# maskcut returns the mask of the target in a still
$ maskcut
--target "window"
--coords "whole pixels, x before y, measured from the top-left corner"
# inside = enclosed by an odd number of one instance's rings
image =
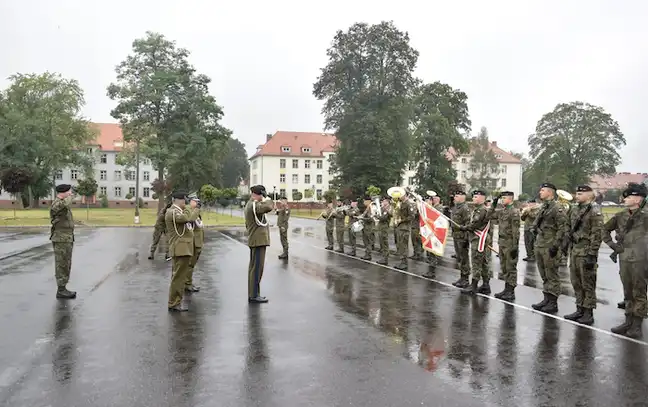
[[[323,161],[321,160],[317,160],[316,163],[316,168],[318,169],[322,169],[323,167]]]
[[[125,174],[125,179],[128,181],[135,181],[136,177],[136,174],[134,170],[127,170]]]
[[[321,174],[317,174],[319,175],[316,175],[316,183],[318,184],[322,184],[323,182],[323,176]]]
[[[100,180],[107,180],[107,171],[105,170],[100,170]]]
[[[279,191],[279,195],[282,196],[286,196],[286,190],[284,189],[280,189]]]
[[[145,165],[150,165],[151,163],[150,159],[146,158],[142,159],[142,164]]]
[[[121,187],[114,187],[114,193],[115,197],[121,197],[122,191],[121,192]]]
[[[135,187],[129,187],[129,194],[133,196],[133,198],[136,194],[136,190]]]
[[[252,163],[252,167],[253,169],[257,169],[257,162],[255,159]]]
[[[303,153],[309,153],[311,152],[311,148],[305,147],[303,147],[302,150]]]
[[[107,162],[107,154],[104,153],[100,155],[100,163],[102,164],[106,164]]]
[[[507,180],[506,178],[502,178],[501,181],[501,185],[502,187],[506,187],[507,185]]]
[[[103,186],[101,187],[100,188],[100,195],[102,196],[106,196],[107,194],[107,187]]]
[[[257,183],[257,175],[255,175],[257,174],[253,175],[253,184],[256,185]]]
[[[294,159],[293,161],[292,159],[292,168],[294,169],[298,169],[298,160]]]
[[[292,183],[294,184],[298,184],[298,174],[293,174],[292,177]]]
[[[284,184],[285,182],[286,184],[286,174],[280,174],[280,183]]]
[[[114,180],[117,181],[121,181],[122,177],[122,172],[120,170],[116,170],[114,173]]]
[[[409,177],[408,180],[408,186],[410,186],[414,185],[414,177]]]
[[[502,159],[502,155],[500,154],[495,154],[495,158],[499,160],[500,159]]]
[[[467,163],[467,159],[465,158],[461,158],[461,163],[465,163],[463,164]]]
[[[77,180],[78,178],[78,170],[71,170],[71,179],[73,180]]]
[[[87,148],[87,154],[91,154],[93,153],[93,149],[91,148]]]
[[[292,189],[292,195],[291,197],[295,195],[298,191],[298,189]]]
[[[501,169],[501,173],[503,174],[506,174],[507,172],[507,165],[502,165],[500,171]]]
[[[285,169],[286,167],[286,159],[280,159],[280,169]]]
[[[310,184],[311,182],[311,176],[310,174],[306,174],[304,177],[304,183],[306,184]]]
[[[461,175],[462,179],[466,179],[467,178],[466,173],[466,172],[464,169],[462,172],[461,170]]]
[[[311,160],[305,160],[304,164],[305,162],[305,164],[304,168],[306,169],[310,169]]]
[[[316,199],[318,200],[322,200],[322,197],[323,193],[321,189],[317,189],[316,192]]]
[[[57,170],[55,173],[55,179],[58,180],[62,180],[63,178],[63,174],[62,170]]]
[[[144,171],[143,174],[143,180],[146,181],[150,181],[150,172],[148,171]]]
[[[411,171],[417,170],[416,169],[416,164],[414,162],[410,162],[408,165],[408,169]]]
[[[143,190],[143,197],[145,198],[149,198],[150,196],[150,188],[148,187],[144,187]]]
[[[292,149],[288,146],[282,146],[282,152],[285,153],[289,153],[291,150]]]

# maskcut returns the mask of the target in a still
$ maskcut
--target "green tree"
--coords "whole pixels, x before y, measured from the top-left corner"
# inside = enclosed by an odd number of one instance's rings
[[[337,195],[337,192],[334,190],[328,190],[323,193],[323,199],[328,203],[332,202],[336,199]]]
[[[398,183],[408,159],[410,144],[409,122],[411,105],[410,96],[418,84],[413,75],[419,53],[409,45],[409,34],[398,30],[392,22],[384,22],[374,25],[356,23],[346,31],[338,31],[327,53],[329,60],[314,85],[313,95],[324,102],[325,129],[333,129],[339,142],[332,164],[332,169],[338,174],[332,183],[338,187],[351,187],[355,196],[363,193],[370,184],[385,189]]]
[[[248,180],[250,171],[245,144],[236,139],[230,138],[227,143],[225,157],[222,161],[220,171],[223,187],[238,187],[241,180]]]
[[[292,193],[292,200],[295,201],[299,201],[303,199],[303,194],[301,192],[297,191],[296,191]]]
[[[621,161],[619,150],[626,142],[618,123],[603,108],[582,102],[558,104],[553,111],[544,115],[537,124],[535,133],[529,136],[530,156],[534,161],[535,170],[541,173],[546,179],[558,184],[557,178],[564,182],[563,189],[572,190],[578,185],[589,182],[592,175],[613,175],[616,171],[616,167]]]
[[[373,185],[370,185],[365,192],[365,194],[369,195],[371,197],[380,196],[381,192],[381,190],[380,188]]]
[[[89,204],[90,200],[96,193],[98,189],[98,184],[94,178],[86,178],[79,181],[76,187],[76,192],[81,196],[85,197],[86,205],[86,217],[89,221]]]
[[[33,205],[52,192],[54,171],[68,167],[80,169],[84,174],[91,169],[94,161],[93,155],[88,154],[85,147],[94,142],[96,135],[89,122],[82,117],[81,112],[85,103],[83,92],[77,81],[64,78],[58,74],[47,72],[43,74],[17,74],[10,77],[10,86],[0,93],[0,169],[15,168],[22,168],[30,173],[30,181],[19,194],[27,192]]]
[[[308,188],[304,190],[304,198],[309,199],[313,198],[315,192],[312,188]]]
[[[110,114],[121,122],[124,133],[124,141],[131,144],[139,142],[142,156],[150,158],[158,173],[157,179],[164,182],[168,172],[173,186],[189,190],[197,189],[218,174],[223,148],[231,133],[219,124],[223,114],[221,108],[208,92],[209,78],[196,72],[192,65],[188,62],[189,52],[157,33],[147,32],[146,37],[134,41],[132,52],[116,69],[117,81],[108,87],[108,96],[118,102]],[[159,208],[164,207],[163,195],[159,192]]]
[[[491,147],[487,129],[482,126],[478,135],[470,140],[471,151],[472,155],[469,165],[470,175],[467,180],[467,182],[471,189],[482,189],[489,194],[497,188],[497,184],[498,176],[500,172],[499,163]]]
[[[218,189],[212,185],[208,184],[204,184],[200,189],[198,194],[200,199],[207,205],[214,205],[219,197]]]
[[[21,194],[33,179],[33,176],[29,168],[23,167],[11,167],[0,170],[0,187],[14,196],[16,201],[21,208],[23,207],[23,202]],[[14,219],[15,217],[15,205],[14,207]]]
[[[415,179],[421,191],[431,190],[438,191],[444,191],[451,182],[455,180],[457,175],[448,156],[450,151],[460,154],[469,150],[467,140],[465,135],[470,132],[471,126],[468,110],[467,97],[465,93],[440,82],[434,82],[420,87],[413,101],[413,117],[412,122],[414,143],[412,159],[417,165]]]

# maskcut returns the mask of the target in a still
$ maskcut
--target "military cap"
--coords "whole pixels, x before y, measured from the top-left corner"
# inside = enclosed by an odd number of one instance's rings
[[[632,183],[628,183],[628,187],[623,193],[623,197],[634,196],[640,196],[645,198],[648,194],[648,190],[645,185],[641,184]]]
[[[363,199],[366,201],[367,200],[371,200],[371,196],[369,195],[364,195]]]
[[[479,196],[477,195],[485,196],[486,196],[486,195],[485,191],[481,190],[474,190],[472,194],[474,196]]]
[[[173,193],[172,196],[173,199],[186,199],[187,193],[183,191],[177,191]]]
[[[514,197],[514,193],[511,191],[504,191],[500,193],[501,198],[502,197],[507,196]]]
[[[253,193],[259,195],[264,195],[266,192],[266,190],[264,186],[262,185],[255,185],[250,188],[251,193]]]
[[[55,189],[57,193],[61,193],[69,191],[73,187],[69,184],[60,184],[55,187]]]
[[[466,195],[466,192],[462,190],[458,190],[454,192],[454,195]]]
[[[577,192],[590,192],[594,190],[588,185],[578,185],[576,189]]]
[[[192,197],[190,200],[194,201],[198,203],[202,202],[201,201],[198,197]]]
[[[549,188],[555,190],[553,191],[557,190],[557,188],[554,184],[546,182],[540,185],[540,188]]]

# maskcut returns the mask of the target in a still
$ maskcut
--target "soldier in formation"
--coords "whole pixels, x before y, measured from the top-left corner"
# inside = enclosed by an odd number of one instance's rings
[[[420,214],[416,202],[410,201],[411,209],[411,241],[413,249],[413,254],[411,257],[411,259],[419,261],[423,260],[423,254],[422,241],[420,231]]]
[[[460,226],[469,224],[471,217],[471,213],[470,208],[465,204],[466,193],[463,191],[456,191],[454,197],[454,206],[451,213],[452,225],[452,234],[456,258],[460,271],[460,278],[452,284],[460,288],[465,288],[469,286],[470,266],[470,232],[466,230],[462,230]]]
[[[269,227],[266,214],[271,212],[274,208],[274,204],[267,194],[265,188],[261,185],[256,185],[250,188],[251,193],[251,197],[244,210],[245,221],[248,238],[248,245],[250,249],[250,256],[248,272],[248,303],[267,303],[268,299],[260,294],[260,284],[264,270],[266,250],[270,243]]]
[[[74,222],[71,209],[72,193],[72,186],[68,184],[56,185],[55,189],[57,194],[51,206],[50,213],[51,228],[50,241],[52,242],[55,262],[55,276],[57,287],[56,298],[61,299],[76,299],[77,293],[66,288],[70,277],[73,251],[74,241]]]
[[[515,289],[517,285],[517,269],[520,234],[520,214],[517,208],[513,205],[514,197],[514,193],[510,191],[505,191],[500,194],[500,199],[504,208],[495,212],[493,216],[498,222],[498,241],[500,261],[501,276],[505,283],[504,290],[496,294],[495,297],[506,301],[511,301],[515,300]],[[497,198],[493,206],[497,207]]]
[[[382,258],[377,264],[388,265],[389,249],[389,236],[390,224],[393,213],[393,210],[390,203],[390,197],[384,196],[381,202],[381,214],[378,218],[378,223],[377,228],[378,232],[379,248]]]
[[[535,236],[532,232],[532,227],[534,223],[538,213],[539,207],[536,202],[528,202],[525,206],[521,214],[521,219],[524,223],[524,243],[526,252],[526,256],[523,261],[531,262],[535,262],[535,254],[534,250]]]
[[[363,243],[365,247],[365,255],[361,259],[370,261],[372,258],[371,254],[373,249],[375,238],[375,231],[374,229],[376,221],[374,217],[375,215],[373,212],[371,197],[367,195],[364,198],[364,205],[365,209],[362,215],[363,228],[362,231]]]
[[[463,293],[472,294],[478,293],[490,295],[491,291],[489,282],[492,276],[492,272],[489,266],[490,251],[485,245],[481,248],[479,243],[480,237],[474,232],[483,231],[489,225],[490,219],[490,213],[484,204],[486,193],[480,190],[473,191],[473,201],[475,204],[468,224],[460,226],[460,231],[470,233],[470,240],[472,267],[472,280],[470,285],[463,289]],[[478,288],[478,284],[481,279],[482,285]]]
[[[397,256],[400,260],[399,264],[394,267],[400,270],[408,270],[408,264],[407,260],[408,256],[408,243],[410,239],[412,216],[412,207],[406,195],[393,197],[400,202],[393,210],[393,214],[394,228],[396,232]]]
[[[325,227],[328,244],[325,249],[328,250],[334,250],[334,234],[336,217],[332,202],[327,202],[326,208],[320,215],[321,218],[325,219],[326,223],[326,227]]]
[[[163,209],[159,211],[154,227],[153,238],[152,243],[150,247],[150,254],[148,258],[149,260],[153,260],[156,251],[164,234],[166,240],[166,225],[165,220],[166,212],[172,204],[170,201]],[[165,258],[168,262],[170,259],[168,252],[169,248],[168,242],[166,242],[165,253]]]
[[[358,201],[354,201],[350,203],[350,208],[346,211],[346,215],[350,218],[346,229],[348,231],[349,241],[351,248],[350,256],[356,256],[357,244],[356,238],[356,234],[352,227],[354,223],[358,221],[361,214],[360,210],[358,208]]]
[[[336,220],[335,227],[336,235],[336,239],[338,244],[338,248],[337,252],[344,253],[344,234],[346,227],[345,221],[346,219],[346,211],[343,207],[341,201],[338,201],[338,206],[334,214]]]
[[[190,200],[190,211],[197,211],[197,219],[191,222],[191,228],[193,232],[193,252],[191,260],[189,264],[189,269],[185,286],[185,292],[200,292],[200,287],[193,285],[193,278],[195,267],[200,257],[204,242],[204,231],[200,209],[201,205],[200,201],[197,197]]]
[[[283,250],[282,254],[277,257],[280,259],[287,259],[288,257],[289,244],[288,241],[288,225],[290,217],[290,209],[288,205],[287,197],[281,196],[279,202],[279,206],[276,210],[277,220],[277,225],[279,229],[280,236],[280,240]]]

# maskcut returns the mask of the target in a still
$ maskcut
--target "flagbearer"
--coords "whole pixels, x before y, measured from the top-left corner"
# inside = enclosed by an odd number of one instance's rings
[[[493,213],[492,218],[496,218],[499,226],[498,239],[500,262],[501,272],[502,278],[505,282],[505,287],[502,292],[495,294],[495,297],[507,301],[511,301],[515,300],[515,295],[514,291],[517,284],[517,267],[519,251],[520,228],[521,222],[519,210],[514,207],[513,203],[514,197],[514,192],[506,191],[501,193],[501,198],[504,208]]]
[[[426,199],[427,204],[435,209],[441,213],[443,213],[443,205],[441,204],[440,197],[433,191],[430,190],[426,192],[428,196]],[[439,257],[432,252],[426,251],[427,262],[433,267],[435,267],[438,265]],[[430,270],[423,275],[427,277],[429,273],[430,274],[434,272]]]
[[[491,292],[489,281],[492,276],[487,257],[489,254],[486,244],[487,237],[490,224],[489,219],[489,212],[484,203],[487,194],[481,190],[475,190],[473,193],[473,202],[475,206],[472,214],[470,223],[460,227],[460,230],[470,232],[470,240],[472,264],[472,278],[471,285],[461,291],[467,294],[473,294],[477,293],[486,294],[490,294]],[[482,280],[482,284],[478,289],[477,286],[480,279]],[[497,198],[492,206],[497,207]]]

